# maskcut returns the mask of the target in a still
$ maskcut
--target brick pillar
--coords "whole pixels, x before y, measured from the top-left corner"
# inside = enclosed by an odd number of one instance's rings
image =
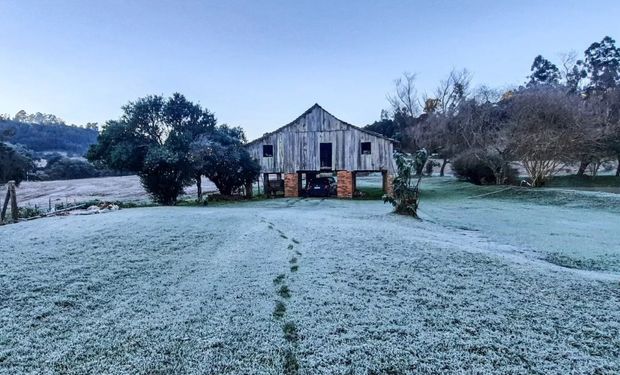
[[[297,173],[286,173],[284,176],[284,193],[285,197],[299,197],[299,179]]]
[[[393,176],[391,175],[386,171],[385,170],[382,174],[383,180],[383,189],[384,193],[388,195],[392,195],[393,193]]]
[[[354,187],[353,178],[353,173],[349,171],[337,171],[337,198],[353,198]]]

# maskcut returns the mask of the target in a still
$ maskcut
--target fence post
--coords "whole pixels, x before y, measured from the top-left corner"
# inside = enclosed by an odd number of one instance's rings
[[[4,223],[6,215],[6,212],[10,198],[10,190],[7,183],[7,190],[5,198],[3,204],[2,210],[0,214],[0,223]]]
[[[11,208],[12,218],[14,223],[18,222],[19,214],[17,203],[16,190],[16,186],[15,181],[9,181],[8,184],[9,189],[10,193]]]

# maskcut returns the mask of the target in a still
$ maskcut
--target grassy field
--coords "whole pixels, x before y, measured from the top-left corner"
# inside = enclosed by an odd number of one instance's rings
[[[18,188],[17,193],[18,205],[36,207],[46,209],[51,205],[80,203],[78,202],[97,200],[109,202],[124,201],[122,202],[144,203],[151,202],[150,198],[141,185],[137,175],[93,178],[84,179],[22,182]],[[217,191],[217,187],[209,180],[203,177],[202,186],[205,193]],[[196,186],[190,186],[185,189],[185,194],[180,198],[187,199],[195,199]],[[7,190],[2,185],[0,191]]]
[[[471,373],[482,374],[619,374],[620,368],[620,195],[558,188],[539,190],[475,186],[448,179],[424,179],[420,221],[391,214],[389,206],[377,201],[343,201],[332,199],[281,199],[203,207],[155,207],[123,210],[103,215],[57,217],[1,227],[0,251],[0,373],[72,373],[343,374]]]

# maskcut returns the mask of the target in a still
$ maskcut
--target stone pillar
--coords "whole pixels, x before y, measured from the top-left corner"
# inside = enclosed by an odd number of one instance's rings
[[[388,173],[387,171],[383,171],[382,174],[383,179],[383,183],[382,185],[384,193],[388,195],[392,195],[393,193],[393,176]]]
[[[354,188],[353,178],[354,180],[353,172],[347,171],[337,171],[337,198],[353,198]]]
[[[284,176],[284,193],[285,197],[299,197],[299,178],[297,173],[286,173]]]

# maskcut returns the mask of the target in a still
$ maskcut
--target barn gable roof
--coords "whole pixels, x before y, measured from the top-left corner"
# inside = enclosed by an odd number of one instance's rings
[[[398,143],[398,141],[380,134],[351,124],[341,120],[327,111],[323,108],[317,103],[315,104],[291,122],[271,132],[267,133],[260,137],[246,144],[249,145],[257,143],[270,136],[283,130],[288,127],[292,126],[305,117],[311,113],[317,108],[330,116],[335,118],[343,124],[351,128],[361,132],[366,133],[379,138],[385,139],[389,141],[394,143]]]

